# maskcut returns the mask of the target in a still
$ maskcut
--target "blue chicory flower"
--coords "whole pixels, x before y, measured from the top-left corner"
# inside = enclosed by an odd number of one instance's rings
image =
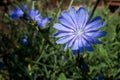
[[[4,66],[3,62],[0,62],[0,70],[4,68]]]
[[[98,78],[94,78],[91,80],[103,80],[103,78],[104,77],[100,76]]]
[[[49,22],[53,19],[50,17],[46,18],[42,18],[38,20],[38,26],[39,26],[43,28],[45,28],[46,24],[51,23]]]
[[[51,19],[52,18],[45,18],[42,16],[41,15],[39,11],[37,10],[31,9],[28,14],[29,14],[33,21],[34,20],[37,22],[38,26],[43,27],[43,29],[46,25],[46,24],[50,23]]]
[[[28,37],[26,36],[22,39],[22,43],[26,45],[28,44]]]
[[[41,16],[38,10],[31,9],[28,13],[32,19],[33,20],[38,21],[39,20]]]
[[[78,53],[79,50],[82,53],[84,53],[84,49],[85,47],[88,51],[92,52],[93,50],[92,45],[91,47],[91,43],[96,44],[101,44],[102,42],[97,39],[100,38],[106,35],[106,32],[98,29],[104,26],[105,26],[105,22],[103,22],[100,16],[98,16],[94,18],[90,21],[88,21],[88,20],[90,16],[90,12],[88,11],[83,7],[83,6],[79,8],[77,12],[74,7],[71,7],[69,11],[64,11],[60,17],[59,18],[60,23],[55,23],[53,27],[59,30],[58,31],[55,35],[54,33],[54,37],[58,38],[59,37],[61,38],[55,42],[58,44],[62,44],[67,43],[64,49],[65,50],[72,46],[72,50],[74,54]]]
[[[10,14],[11,18],[16,19],[18,19],[24,15],[24,12],[20,9],[22,8],[18,7],[16,9],[11,11]],[[27,7],[25,4],[23,7],[22,5],[23,9],[25,9],[26,11]]]
[[[97,80],[97,78],[93,78],[92,80]]]
[[[100,76],[99,75],[98,80],[103,80],[103,78],[104,77]]]

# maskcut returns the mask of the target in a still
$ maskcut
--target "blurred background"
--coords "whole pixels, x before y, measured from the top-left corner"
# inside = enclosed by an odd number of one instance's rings
[[[86,51],[86,53],[85,54],[81,54],[81,58],[79,59],[74,55],[72,53],[70,49],[67,52],[63,51],[64,47],[65,46],[56,45],[55,40],[52,35],[56,32],[53,28],[53,24],[59,21],[56,19],[58,18],[62,11],[66,10],[70,8],[70,6],[74,6],[76,10],[81,6],[85,6],[87,10],[89,7],[91,12],[97,0],[0,0],[0,80],[120,80],[120,26],[120,0],[99,0],[99,3],[96,9],[92,18],[96,16],[101,16],[103,20],[107,23],[105,27],[101,28],[107,32],[107,36],[101,39],[104,43],[101,45],[93,45],[94,49],[94,53],[90,53]],[[10,11],[25,4],[28,5],[29,9],[33,8],[40,11],[41,15],[45,17],[52,16],[53,18],[51,23],[47,25],[47,28],[43,29],[40,30],[40,33],[36,27],[32,23],[28,24],[30,22],[29,21],[22,19],[15,20],[11,18],[10,13]],[[52,43],[51,45],[49,42],[50,40]]]

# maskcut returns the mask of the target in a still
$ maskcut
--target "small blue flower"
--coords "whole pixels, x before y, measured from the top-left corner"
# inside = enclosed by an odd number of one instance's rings
[[[16,9],[11,11],[10,14],[11,18],[16,19],[18,19],[24,15],[24,12],[20,9],[22,8],[17,7]],[[23,7],[22,5],[23,9],[25,9],[26,11],[27,7],[25,4]]]
[[[94,78],[91,80],[103,80],[103,78],[104,77],[100,76],[98,78]]]
[[[46,25],[46,24],[50,23],[51,19],[52,18],[45,18],[42,16],[41,15],[39,11],[37,10],[31,9],[28,14],[29,14],[33,21],[34,20],[37,22],[38,26],[43,27],[43,29]]]
[[[39,20],[41,16],[38,10],[31,9],[28,13],[32,19],[33,20],[38,21]]]
[[[89,71],[89,67],[86,63],[82,62],[84,63],[81,63],[81,68],[84,73],[90,72]]]
[[[93,78],[92,80],[97,80],[97,78]]]
[[[11,11],[10,14],[13,19],[18,19],[23,16],[24,13],[19,7],[17,8],[16,9]]]
[[[97,39],[100,38],[106,35],[106,32],[104,31],[99,30],[99,28],[103,27],[104,25],[105,27],[105,22],[103,22],[100,16],[95,17],[95,18],[90,21],[88,21],[88,20],[90,16],[90,12],[85,9],[84,7],[80,7],[77,12],[74,7],[71,7],[69,11],[64,11],[60,17],[59,18],[60,23],[55,23],[53,27],[59,30],[58,31],[56,34],[53,35],[57,38],[60,37],[60,39],[55,42],[58,44],[63,44],[67,43],[64,49],[65,50],[72,46],[72,50],[74,54],[78,53],[79,50],[82,53],[84,53],[84,49],[86,49],[91,52],[93,51],[93,49],[91,45],[92,43],[95,44],[101,44],[102,42]]]
[[[98,80],[103,80],[103,78],[104,77],[100,76],[99,75]]]
[[[22,43],[26,45],[28,44],[28,37],[26,36],[22,39]]]
[[[3,69],[4,65],[3,62],[0,62],[0,70]]]
[[[38,26],[45,28],[46,24],[51,23],[49,22],[53,19],[50,17],[48,18],[42,18],[39,20],[38,21]]]

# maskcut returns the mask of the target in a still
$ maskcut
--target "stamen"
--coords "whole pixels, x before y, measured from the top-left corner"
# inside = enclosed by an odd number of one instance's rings
[[[76,32],[77,36],[81,36],[83,33],[83,31],[81,30],[77,30]]]

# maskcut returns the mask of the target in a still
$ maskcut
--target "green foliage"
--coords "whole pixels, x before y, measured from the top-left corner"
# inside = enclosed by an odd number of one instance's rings
[[[119,16],[115,13],[110,13],[108,6],[107,6],[102,10],[97,9],[95,12],[94,16],[100,16],[105,20],[107,24],[106,27],[102,28],[103,29],[107,32],[107,36],[101,39],[104,43],[101,45],[93,45],[94,49],[94,52],[92,53],[87,52],[83,54],[80,54],[80,58],[79,59],[77,55],[73,55],[70,49],[66,50],[68,51],[63,51],[64,47],[64,45],[58,45],[54,42],[57,41],[53,38],[53,34],[56,32],[53,28],[53,23],[58,22],[57,19],[60,14],[62,10],[61,6],[62,6],[64,2],[64,0],[62,0],[63,2],[60,2],[56,8],[52,10],[49,9],[49,7],[46,7],[46,11],[44,11],[45,8],[40,0],[41,4],[38,8],[41,12],[41,14],[47,17],[48,16],[53,16],[53,19],[51,23],[47,25],[48,26],[44,29],[40,28],[41,27],[36,26],[34,22],[29,22],[23,19],[15,20],[11,19],[9,15],[9,11],[10,11],[12,7],[10,6],[11,7],[7,13],[2,13],[4,14],[0,20],[0,26],[1,30],[0,35],[0,62],[4,62],[4,68],[0,70],[0,80],[8,79],[17,80],[91,80],[95,77],[102,76],[104,80],[116,80],[120,79],[120,63],[119,65],[120,59],[120,29],[120,16]],[[24,36],[28,36],[28,41],[29,41],[28,45],[23,45],[22,40]],[[89,69],[88,71],[84,70],[85,69],[81,67],[81,63],[84,63],[88,65]],[[24,2],[20,2],[21,4],[14,3],[16,4],[14,5],[20,5],[27,2],[22,1]],[[28,2],[29,7],[31,8],[30,2]],[[36,1],[36,7],[38,3]]]
[[[63,73],[62,72],[59,76],[58,80],[66,80],[65,74]]]

